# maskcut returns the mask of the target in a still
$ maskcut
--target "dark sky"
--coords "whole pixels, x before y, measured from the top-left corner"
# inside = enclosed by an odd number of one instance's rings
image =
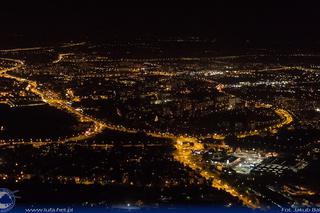
[[[118,37],[131,39],[138,36],[153,35],[157,37],[174,36],[185,36],[194,35],[204,37],[216,37],[226,39],[252,40],[263,42],[280,42],[284,41],[301,42],[317,42],[320,37],[319,21],[320,17],[317,7],[306,7],[298,5],[265,6],[261,5],[258,7],[238,5],[220,6],[215,5],[203,7],[196,6],[183,8],[176,5],[172,7],[158,6],[146,7],[142,6],[130,7],[118,7],[110,6],[105,3],[76,3],[76,1],[72,1],[68,4],[62,3],[48,4],[26,4],[24,5],[16,4],[0,8],[0,14],[1,34],[6,35],[22,35],[32,37],[37,39],[72,38],[85,36],[109,38]]]

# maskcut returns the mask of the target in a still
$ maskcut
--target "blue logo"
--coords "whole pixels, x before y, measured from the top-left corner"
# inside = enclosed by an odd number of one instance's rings
[[[15,196],[13,192],[5,188],[0,188],[0,212],[7,212],[11,210],[15,205]]]

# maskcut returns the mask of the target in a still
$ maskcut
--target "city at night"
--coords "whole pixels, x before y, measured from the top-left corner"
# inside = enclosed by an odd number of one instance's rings
[[[319,14],[316,8],[305,8],[299,5],[283,7],[217,6],[200,8],[160,7],[115,7],[90,2],[86,4],[8,5],[0,8],[0,212],[244,212],[320,212],[320,41]]]

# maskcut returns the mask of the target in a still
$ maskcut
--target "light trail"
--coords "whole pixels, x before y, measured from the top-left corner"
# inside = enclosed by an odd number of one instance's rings
[[[66,56],[73,55],[75,54],[73,53],[60,53],[59,55],[58,53],[58,58],[51,63],[55,64],[58,63],[63,60]]]
[[[0,58],[0,60],[8,61],[16,63],[15,64],[15,66],[7,68],[2,69],[0,70],[0,74],[4,74],[4,73],[18,69],[22,67],[23,65],[24,67],[24,62],[20,60],[7,58]]]
[[[195,171],[200,171],[199,174],[208,181],[211,181],[211,186],[217,189],[222,190],[239,199],[245,205],[251,208],[259,208],[259,201],[253,197],[255,196],[249,194],[245,192],[241,192],[230,184],[218,176],[220,175],[208,169],[206,169],[204,165],[202,165],[200,161],[195,160],[194,156],[192,156],[192,151],[199,151],[204,150],[204,146],[197,139],[189,137],[180,137],[175,140],[175,144],[176,150],[174,154],[174,158],[179,162]]]
[[[282,120],[278,123],[272,126],[266,127],[261,129],[257,129],[249,131],[235,133],[235,136],[240,139],[241,138],[242,139],[247,137],[261,135],[261,134],[269,132],[273,134],[277,133],[279,129],[293,122],[293,118],[291,114],[286,110],[284,109],[277,108],[273,110],[281,119]],[[227,136],[226,134],[212,133],[199,137],[202,139],[211,138],[217,140],[224,140]],[[214,81],[206,79],[201,79],[205,82],[212,84],[214,83],[217,84],[216,88],[218,92],[229,96],[232,95],[224,91],[224,85]],[[256,108],[260,108],[271,109],[273,106],[270,104],[260,103],[256,103]]]
[[[9,52],[16,52],[27,51],[40,50],[44,50],[50,48],[48,47],[33,47],[29,48],[22,48],[8,49],[4,49],[0,50],[0,52],[6,53]]]
[[[50,47],[50,46],[43,47],[39,46],[40,47],[29,47],[21,48],[5,49],[0,49],[0,52],[4,53],[17,52],[33,51],[38,50],[45,50],[50,51],[48,50],[53,50],[54,47]],[[78,46],[82,46],[86,44],[86,42],[79,42],[77,43],[68,43],[60,46],[60,47],[65,48]]]
[[[86,42],[79,42],[77,43],[68,43],[61,46],[62,47],[64,48],[77,46],[81,46],[86,44]]]
[[[291,114],[287,111],[283,109],[278,108],[273,111],[281,118],[282,121],[272,126],[261,129],[258,129],[241,133],[237,133],[236,136],[238,138],[245,138],[251,136],[259,135],[263,133],[269,132],[273,134],[277,133],[279,129],[280,129],[285,126],[288,125],[293,122],[293,118]]]

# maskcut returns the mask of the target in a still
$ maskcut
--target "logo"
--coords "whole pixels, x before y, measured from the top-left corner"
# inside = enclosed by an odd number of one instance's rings
[[[11,210],[15,205],[15,196],[13,192],[8,189],[4,188],[0,188],[0,212],[7,212]]]

